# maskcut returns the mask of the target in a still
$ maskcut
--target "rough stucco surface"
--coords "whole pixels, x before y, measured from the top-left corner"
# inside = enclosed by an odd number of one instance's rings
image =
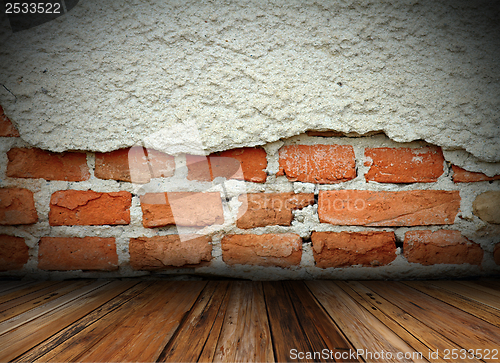
[[[19,129],[23,139],[32,145],[53,151],[72,150],[110,151],[142,141],[161,150],[172,153],[184,152],[201,154],[247,145],[263,144],[302,133],[308,129],[363,133],[380,129],[398,142],[422,139],[450,150],[466,149],[469,153],[455,157],[459,165],[471,154],[485,163],[477,170],[491,174],[500,161],[500,37],[499,11],[484,1],[356,1],[352,0],[324,1],[168,1],[124,0],[109,2],[83,0],[68,14],[46,24],[13,34],[3,17],[0,38],[0,83],[0,103]]]

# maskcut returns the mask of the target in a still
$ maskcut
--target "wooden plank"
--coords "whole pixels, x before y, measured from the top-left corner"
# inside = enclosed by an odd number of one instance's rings
[[[234,362],[261,361],[263,362],[274,361],[269,323],[267,317],[266,304],[261,282],[249,282],[233,281],[227,309],[215,352],[214,361],[219,362]]]
[[[298,352],[311,352],[312,349],[308,343],[307,339],[304,339],[304,333],[301,327],[289,296],[281,282],[264,282],[263,285],[269,318],[269,322],[275,354],[275,358],[277,362],[302,361],[311,362],[315,360],[311,358],[299,359],[292,359],[291,350],[296,348]]]
[[[156,293],[165,293],[165,288],[174,283],[162,283],[162,290],[150,283],[145,288],[137,287],[140,291],[118,308],[71,336],[66,340],[50,351],[45,353],[42,357],[38,358],[38,362],[59,362],[82,361],[81,357],[97,344],[105,337],[114,332],[119,331],[121,325],[126,324],[127,320],[139,311],[143,310],[153,299]],[[106,308],[108,303],[101,307]],[[122,297],[121,294],[114,299]]]
[[[37,298],[49,292],[56,290],[69,282],[53,282],[43,286],[35,288],[32,292],[29,292],[23,296],[14,297],[13,299],[0,303],[0,312],[10,309],[16,306],[32,300]]]
[[[462,348],[454,343],[398,307],[358,282],[348,281],[350,282],[335,282],[339,286],[361,305],[370,312],[418,352],[422,352],[425,358],[432,362],[438,362],[449,361],[438,355],[446,349],[460,349]],[[463,360],[466,362],[481,362],[476,359]],[[431,355],[430,352],[436,352],[436,355]]]
[[[444,289],[466,297],[494,308],[500,310],[500,300],[498,297],[483,291],[466,286],[453,281],[429,281],[432,285],[440,287]]]
[[[12,290],[21,288],[26,285],[29,284],[33,284],[37,282],[35,281],[10,281],[2,280],[4,281],[0,281],[0,297],[11,292]]]
[[[135,297],[151,284],[151,282],[142,282],[136,281],[136,285],[127,290],[73,324],[67,327],[27,352],[23,355],[15,359],[13,362],[30,362],[39,361],[45,355],[49,353],[55,356],[54,352],[58,349],[63,351],[69,348],[70,344],[67,344],[77,335],[104,317]],[[59,360],[51,360],[44,359],[44,361],[61,361]]]
[[[0,323],[0,336],[22,325],[27,323],[64,305],[108,283],[109,282],[95,282],[90,284],[68,294],[62,296],[55,300],[19,315],[18,315]]]
[[[500,333],[500,329],[473,316],[443,302],[433,298],[401,283],[395,282],[385,282],[371,281],[362,283],[371,290],[388,300],[441,334],[460,346],[465,349],[498,349]]]
[[[405,284],[419,291],[442,301],[470,314],[499,327],[500,327],[500,311],[496,309],[455,293],[443,289],[425,282],[415,281],[406,281]]]
[[[178,327],[185,314],[189,311],[207,282],[197,281],[195,282],[177,282],[173,285],[167,285],[166,289],[161,286],[165,283],[158,282],[153,285],[155,287],[153,299],[142,309],[138,310],[112,332],[100,340],[99,344],[94,346],[79,358],[79,361],[87,361],[91,362],[102,361],[110,362],[135,361],[151,362],[156,360]]]
[[[158,359],[158,362],[197,362],[214,324],[217,315],[227,293],[229,282],[217,282],[213,281],[208,283],[200,295],[194,306],[188,315],[186,320],[181,326],[169,343]]]
[[[21,326],[15,330],[0,336],[0,361],[9,361],[17,357],[66,327],[107,302],[132,286],[132,282],[115,281],[110,283],[104,282],[98,282],[99,288],[92,290],[88,288],[97,286],[93,284],[76,291],[87,289],[89,290],[86,294],[72,300],[72,303],[67,303],[40,316],[34,320]]]
[[[230,299],[233,284],[229,283],[227,291],[216,316],[214,323],[206,341],[202,351],[197,361],[201,363],[206,362],[213,362],[215,356],[217,345],[222,329]]]
[[[500,281],[498,280],[494,280],[480,279],[482,280],[477,280],[473,281],[473,283],[481,286],[487,287],[493,289],[497,291],[500,291]]]
[[[492,288],[491,284],[488,284],[491,286],[485,286],[469,281],[458,281],[456,282],[460,284],[471,288],[476,289],[489,294],[497,297],[500,298],[500,291],[496,289]]]
[[[341,358],[343,353],[347,359],[342,360],[346,362],[357,361],[349,358],[346,352],[354,349],[327,313],[323,309],[311,294],[303,282],[296,281],[283,283],[288,291],[290,297],[300,324],[308,339],[313,352],[319,352],[320,357],[315,360],[328,361],[332,361],[336,355]],[[325,355],[321,354],[326,347],[330,351]]]
[[[390,353],[389,358],[386,354],[384,361],[397,362],[427,362],[419,354],[424,352],[416,352],[404,341],[391,330],[383,324],[368,311],[354,301],[350,296],[334,283],[329,281],[308,281],[306,284],[316,298],[321,304],[347,337],[355,349],[360,349],[373,354],[383,352]],[[363,358],[366,362],[371,360],[367,352]],[[407,359],[404,354],[408,354]]]
[[[7,304],[28,300],[22,304],[16,305],[13,307],[0,313],[0,322],[3,322],[23,313],[48,303],[58,298],[78,289],[90,284],[92,281],[73,281],[51,286],[43,290],[34,292],[30,296],[26,295],[14,301],[9,301]]]
[[[44,288],[55,283],[53,282],[40,282],[32,282],[25,284],[19,286],[9,290],[2,296],[0,296],[0,304],[13,300],[22,296],[30,293]]]

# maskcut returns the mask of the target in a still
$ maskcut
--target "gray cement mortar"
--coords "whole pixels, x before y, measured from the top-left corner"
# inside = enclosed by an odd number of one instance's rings
[[[500,23],[498,7],[492,1],[441,0],[339,1],[194,1],[122,0],[110,2],[81,0],[77,6],[64,16],[29,30],[13,33],[5,16],[0,23],[0,103],[19,130],[23,139],[31,145],[53,151],[75,150],[109,151],[143,142],[155,148],[174,154],[188,153],[203,154],[243,146],[262,145],[313,130],[331,130],[362,133],[382,131],[396,142],[423,140],[443,147],[448,160],[471,171],[479,171],[492,175],[500,172],[500,66]]]
[[[187,180],[185,155],[176,156],[176,170],[173,178],[153,178],[147,185],[97,179],[92,172],[90,180],[81,182],[51,181],[9,178],[5,176],[6,151],[13,147],[29,146],[20,138],[0,138],[0,187],[23,187],[34,191],[39,221],[31,226],[0,226],[1,233],[23,237],[30,248],[30,261],[19,271],[0,273],[0,275],[12,275],[29,278],[61,279],[75,277],[132,277],[190,279],[198,277],[217,276],[256,280],[303,279],[410,279],[483,276],[500,273],[500,267],[494,263],[492,254],[495,245],[500,242],[500,226],[486,223],[473,214],[472,204],[476,196],[486,191],[500,191],[500,181],[453,184],[450,163],[443,162],[443,174],[435,183],[385,184],[365,181],[364,174],[369,168],[364,165],[364,148],[369,147],[402,147],[417,148],[429,145],[424,142],[398,143],[381,134],[362,138],[297,136],[264,145],[268,160],[268,178],[264,184],[231,180],[227,181],[201,182]],[[391,227],[337,226],[319,222],[316,204],[293,212],[294,217],[291,226],[271,226],[248,229],[238,229],[235,223],[241,203],[238,198],[246,193],[273,192],[317,193],[321,190],[333,190],[338,189],[399,191],[406,190],[459,190],[461,199],[460,211],[452,225],[440,226]],[[482,266],[441,264],[430,266],[409,263],[401,256],[402,250],[398,246],[396,260],[385,266],[373,267],[351,266],[353,267],[323,269],[315,267],[311,244],[308,240],[313,231],[394,231],[398,243],[403,241],[405,232],[412,230],[436,230],[440,229],[458,230],[467,238],[481,246],[485,252]],[[281,146],[295,144],[324,144],[353,145],[356,157],[357,178],[344,183],[323,185],[288,181],[285,176],[275,177],[278,167],[278,151]],[[228,198],[223,200],[224,223],[201,228],[164,227],[151,229],[143,227],[139,196],[148,192],[175,192],[180,191],[219,191]],[[50,197],[55,191],[68,189],[83,190],[89,189],[100,192],[110,192],[124,190],[133,193],[130,224],[121,226],[49,226],[48,219]],[[208,266],[190,269],[172,269],[154,272],[134,271],[129,264],[129,238],[174,234],[191,233],[212,236],[212,262]],[[46,236],[84,237],[88,236],[115,237],[120,266],[116,272],[85,272],[81,271],[47,272],[37,270],[38,240]],[[301,265],[291,268],[265,267],[241,265],[230,266],[224,263],[222,256],[221,239],[225,234],[263,234],[268,233],[296,233],[304,239]],[[92,168],[94,164],[94,154],[87,153],[88,165]]]

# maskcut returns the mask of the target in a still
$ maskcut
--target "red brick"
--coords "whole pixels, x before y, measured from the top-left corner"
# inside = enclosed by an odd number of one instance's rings
[[[234,265],[238,264],[247,265],[272,266],[285,267],[295,266],[300,264],[302,252],[302,241],[299,235],[290,233],[283,234],[245,235],[228,235],[223,238],[221,244],[223,255],[223,261],[229,265]]]
[[[149,193],[142,196],[140,198],[143,215],[143,223],[144,227],[152,228],[170,225],[189,226],[205,226],[215,224],[222,224],[224,220],[221,197],[219,192],[200,193],[192,192],[170,192],[166,193]]]
[[[87,237],[80,238],[74,237],[42,237],[39,244],[38,265],[39,269],[46,270],[101,270],[110,271],[118,269],[118,259],[115,242],[115,238]]]
[[[38,216],[35,207],[33,195],[33,192],[26,189],[18,188],[2,188],[0,191],[0,225],[9,225],[32,224],[36,223],[38,220]]]
[[[404,255],[409,262],[425,265],[442,264],[460,264],[467,263],[477,265],[481,264],[483,257],[483,251],[479,245],[470,241],[461,235],[460,231],[452,230],[439,230],[434,232],[427,230],[414,231],[406,232],[404,242]]]
[[[19,137],[20,135],[16,128],[14,127],[12,123],[9,119],[5,114],[3,109],[1,105],[0,108],[0,137]]]
[[[212,154],[207,157],[201,156],[187,155],[188,180],[211,181],[217,177],[222,177],[229,179],[243,180],[253,182],[262,183],[266,181],[267,175],[265,171],[267,164],[266,152],[261,148],[256,148],[248,147],[229,150]]]
[[[369,148],[365,149],[365,156],[369,161],[365,162],[365,166],[370,166],[369,170],[365,175],[366,181],[374,181],[382,183],[405,183],[428,182],[435,182],[444,172],[443,168],[444,158],[440,147],[426,147],[417,149],[409,148]]]
[[[371,266],[377,266],[386,265],[391,262],[396,258],[396,248],[394,232],[376,232],[368,231],[366,232],[313,232],[311,238],[316,266],[321,268],[342,267],[354,265]]]
[[[456,183],[478,182],[483,181],[487,181],[500,180],[500,175],[496,175],[492,177],[489,177],[483,173],[473,172],[466,171],[466,170],[452,164],[453,176],[453,181]]]
[[[211,238],[206,236],[183,236],[182,241],[179,235],[169,235],[167,236],[157,236],[149,238],[145,237],[131,239],[129,247],[130,259],[131,267],[137,270],[156,270],[171,267],[197,267],[205,265],[212,259],[211,251],[212,252]]]
[[[68,225],[115,225],[130,224],[131,193],[123,191],[108,193],[101,193],[89,190],[88,191],[67,190],[63,191],[58,191],[52,194],[50,202],[49,224],[53,226]]]
[[[497,265],[500,265],[500,243],[496,244],[493,255],[494,256],[494,260]]]
[[[342,190],[335,191],[319,191],[318,211],[320,222],[338,225],[390,226],[407,226],[453,224],[460,207],[459,191],[422,190],[390,192],[386,191]]]
[[[9,161],[7,167],[7,176],[18,178],[42,178],[48,180],[82,181],[90,179],[90,175],[85,153],[68,152],[60,153],[54,153],[38,149],[14,148],[7,153]]]
[[[151,178],[167,178],[173,176],[175,169],[175,159],[174,157],[158,151],[135,146],[131,148],[122,149],[106,153],[96,153],[95,177],[102,179],[110,179],[129,182],[140,183],[148,183]]]
[[[270,225],[275,225],[290,226],[293,218],[292,210],[299,209],[314,204],[314,194],[297,194],[291,193],[254,193],[242,195],[238,198],[242,204],[238,212],[237,227],[245,229],[265,226]]]
[[[279,165],[280,169],[277,175],[285,175],[291,181],[295,181],[324,184],[329,184],[343,182],[356,178],[355,157],[353,147],[349,145],[292,145],[282,147],[279,151]]]
[[[17,237],[5,235],[0,235],[0,271],[18,270],[22,268],[28,261],[29,257],[29,249],[25,242],[24,238]]]

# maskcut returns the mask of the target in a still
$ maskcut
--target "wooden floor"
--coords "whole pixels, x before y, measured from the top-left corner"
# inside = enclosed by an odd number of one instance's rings
[[[196,281],[186,282],[124,280],[75,280],[59,282],[0,281],[0,361],[81,362],[142,362],[165,361],[171,362],[246,361],[364,361],[441,362],[445,361],[468,362],[500,362],[500,282],[496,280],[481,281],[361,282],[316,281],[294,282]]]

